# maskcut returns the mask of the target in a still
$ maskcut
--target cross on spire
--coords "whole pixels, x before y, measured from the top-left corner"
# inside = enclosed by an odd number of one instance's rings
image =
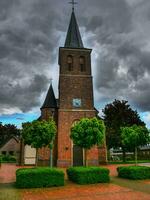
[[[72,11],[74,11],[74,8],[76,4],[79,4],[73,0],[70,2],[68,3],[71,4],[72,4]]]

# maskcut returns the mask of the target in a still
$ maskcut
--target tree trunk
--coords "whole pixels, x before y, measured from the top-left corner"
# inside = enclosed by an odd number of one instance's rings
[[[84,149],[84,165],[86,168],[88,164],[87,159],[87,149]]]
[[[51,147],[50,149],[50,166],[52,169],[53,165],[53,151]]]
[[[53,165],[53,143],[52,141],[49,145],[50,153],[49,164],[52,169]]]
[[[135,147],[135,166],[137,166],[137,147]]]
[[[123,162],[126,162],[126,152],[124,148],[122,149],[123,151]]]
[[[35,165],[37,168],[38,160],[38,147],[36,150],[36,160]]]

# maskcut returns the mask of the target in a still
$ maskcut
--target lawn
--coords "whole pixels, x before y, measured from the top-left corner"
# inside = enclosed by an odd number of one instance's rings
[[[109,164],[133,164],[136,162],[133,160],[131,161],[125,161],[127,162],[119,161],[108,161]],[[138,160],[138,163],[150,163],[150,160]]]
[[[0,200],[21,200],[21,191],[20,191],[17,189],[16,189],[14,184],[10,184],[11,183],[7,184],[0,184]]]

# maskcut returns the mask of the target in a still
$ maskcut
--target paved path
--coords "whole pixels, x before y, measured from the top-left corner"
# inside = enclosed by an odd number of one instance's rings
[[[67,181],[66,186],[62,187],[47,188],[37,189],[17,189],[10,184],[5,184],[8,183],[15,182],[15,172],[18,167],[14,165],[3,164],[0,170],[0,186],[4,186],[0,190],[0,200],[111,200],[150,200],[150,193],[147,191],[150,191],[150,180],[141,181],[137,182],[131,181],[126,180],[115,177],[117,174],[116,167],[121,165],[109,165],[104,167],[109,168],[112,178],[110,184],[101,184],[89,185],[81,186]]]
[[[123,200],[150,200],[150,195],[145,193],[134,191],[130,189],[118,186],[119,185],[109,184],[100,184],[84,186],[80,186],[73,184],[60,188],[46,189],[38,190],[24,191],[22,194],[22,199],[25,200],[74,200]]]
[[[0,183],[7,183],[14,182],[15,180],[16,165],[14,164],[2,164],[0,170]]]
[[[16,164],[2,164],[0,168],[0,183],[11,183],[16,181],[15,175],[16,169],[21,168],[23,167],[21,166],[16,166]]]
[[[150,167],[150,163],[141,163],[138,165],[142,166],[146,166]]]

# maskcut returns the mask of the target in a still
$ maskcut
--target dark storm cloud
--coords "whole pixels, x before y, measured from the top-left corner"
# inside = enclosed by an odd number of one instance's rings
[[[125,99],[129,100],[129,102],[137,108],[143,111],[150,111],[150,55],[150,24],[149,15],[150,5],[150,1],[146,0],[135,1],[121,0],[120,1],[116,0],[98,0],[100,1],[91,2],[91,15],[86,19],[82,18],[82,24],[86,23],[86,31],[91,32],[90,44],[95,46],[97,48],[95,51],[97,55],[97,59],[96,61],[97,65],[95,74],[96,78],[95,84],[97,92],[97,96],[98,102],[104,101],[108,102],[113,100],[114,98]],[[90,9],[90,6],[87,8]]]
[[[1,0],[0,3],[0,108],[1,106],[0,113],[2,114],[5,107],[10,108],[14,107],[19,109],[22,111],[27,111],[31,110],[34,106],[41,106],[39,100],[42,92],[46,90],[51,76],[52,66],[56,60],[56,49],[60,37],[57,33],[56,27],[62,29],[61,19],[58,13],[56,14],[53,4],[55,2],[51,0],[5,0]],[[48,76],[47,73],[48,68],[49,70]]]
[[[78,23],[83,29],[81,34],[84,39],[85,46],[94,49],[93,58],[96,67],[93,66],[95,83],[96,97],[98,103],[111,101],[115,98],[126,99],[143,111],[150,111],[150,55],[150,0],[83,0],[78,2],[76,13]],[[70,17],[70,10],[67,0],[0,0],[0,108],[10,108],[14,107],[23,111],[28,111],[37,106],[41,106],[40,98],[41,94],[46,91],[50,77],[54,76],[52,73],[58,69],[57,63],[58,55],[58,47],[63,45],[66,32]],[[4,109],[0,109],[2,114]]]
[[[13,83],[11,79],[7,84],[8,85],[2,85],[1,88],[1,100],[0,104],[3,105],[8,105],[12,108],[13,107],[18,107],[18,103],[19,104],[19,108],[23,111],[28,111],[33,107],[33,103],[34,101],[34,106],[38,106],[39,104],[39,97],[38,99],[39,94],[44,90],[42,89],[46,89],[45,86],[47,83],[47,78],[43,75],[35,75],[35,76],[27,81],[28,80],[22,80],[21,83],[18,83],[17,81]],[[4,82],[5,82],[5,78],[3,79],[0,80]],[[2,109],[2,106],[1,107]]]

